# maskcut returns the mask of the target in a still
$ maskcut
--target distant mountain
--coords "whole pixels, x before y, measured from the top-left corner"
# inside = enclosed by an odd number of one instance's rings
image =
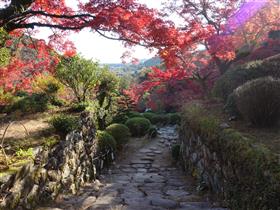
[[[121,63],[103,64],[109,66],[110,69],[120,75],[127,74],[127,73],[132,74],[136,74],[144,68],[148,68],[153,66],[157,66],[161,64],[162,62],[162,60],[158,57],[152,57],[154,58],[146,59],[142,59],[139,64],[125,64]]]
[[[160,65],[162,62],[161,58],[157,57],[154,57],[154,58],[149,59],[143,62],[143,64],[145,67],[149,67],[156,66]]]

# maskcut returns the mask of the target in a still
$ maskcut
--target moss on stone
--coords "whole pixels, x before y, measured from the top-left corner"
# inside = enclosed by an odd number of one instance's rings
[[[220,193],[223,198],[228,201],[230,208],[235,210],[260,209],[278,209],[280,205],[280,167],[278,155],[276,155],[264,145],[255,143],[254,138],[246,137],[239,132],[233,129],[220,129],[221,121],[214,116],[210,114],[200,106],[196,105],[192,105],[185,108],[181,129],[181,138],[189,139],[194,135],[201,137],[203,144],[205,144],[212,154],[217,154],[218,161],[222,170],[221,174],[223,175],[221,181],[223,189],[220,189]],[[191,146],[197,150],[201,150],[201,147]],[[203,177],[198,177],[196,178],[200,179]],[[213,172],[211,168],[210,173]]]

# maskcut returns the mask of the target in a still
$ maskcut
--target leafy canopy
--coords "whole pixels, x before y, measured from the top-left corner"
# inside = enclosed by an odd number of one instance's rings
[[[85,59],[78,55],[72,57],[67,57],[63,58],[59,64],[55,73],[57,78],[61,81],[64,85],[72,90],[78,102],[85,102],[88,97],[90,93],[98,84],[101,75],[104,68],[100,67],[98,63],[91,60]]]

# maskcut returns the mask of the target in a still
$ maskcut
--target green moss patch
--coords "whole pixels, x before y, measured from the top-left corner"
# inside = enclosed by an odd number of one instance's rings
[[[228,202],[231,209],[238,209],[242,210],[253,209],[278,209],[280,205],[280,170],[279,157],[264,145],[257,143],[249,136],[245,136],[234,129],[222,129],[221,126],[222,121],[210,113],[200,105],[192,104],[185,108],[182,121],[181,134],[186,136],[182,138],[190,138],[193,133],[200,136],[203,142],[213,154],[217,154],[218,162],[220,163],[223,174],[222,178],[223,190],[224,192],[220,194]],[[189,129],[193,132],[188,132]]]

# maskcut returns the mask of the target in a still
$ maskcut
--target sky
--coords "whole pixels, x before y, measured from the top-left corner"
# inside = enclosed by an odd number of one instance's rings
[[[70,40],[73,41],[77,49],[77,52],[83,56],[88,59],[93,59],[98,61],[101,63],[121,63],[122,61],[121,57],[128,49],[123,46],[122,42],[113,40],[109,40],[95,33],[91,32],[87,29],[85,29],[80,32],[70,35]],[[133,51],[131,57],[136,58],[140,60],[143,59],[147,59],[153,57],[155,54],[155,52],[152,53],[148,50],[141,46],[133,47]],[[137,0],[141,3],[145,4],[149,7],[154,8],[159,8],[161,4],[162,0]],[[37,38],[41,38],[46,39],[50,33],[50,32],[44,29],[37,35]],[[74,7],[73,0],[66,0],[66,2],[69,6]]]

